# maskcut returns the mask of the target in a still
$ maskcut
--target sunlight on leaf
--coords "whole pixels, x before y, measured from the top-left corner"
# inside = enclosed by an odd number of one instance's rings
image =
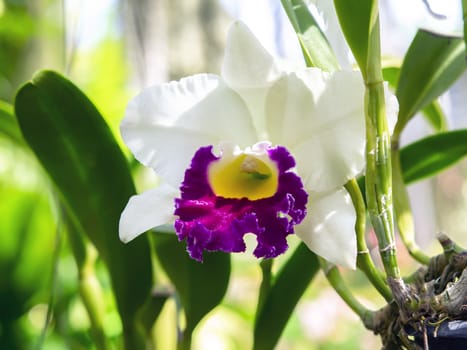
[[[445,91],[458,79],[465,69],[465,45],[463,40],[459,38],[443,36],[431,33],[423,30],[419,30],[408,50],[401,68],[399,80],[396,91],[396,95],[399,102],[399,112],[398,121],[394,133],[396,136],[400,134],[410,119],[419,111],[426,106]]]
[[[127,163],[108,127],[97,110],[81,91],[69,81],[53,71],[41,71],[34,76],[32,81],[25,84],[18,92],[15,102],[15,110],[23,135],[57,187],[76,225],[87,234],[108,266],[127,337],[136,337],[134,323],[137,312],[148,296],[151,286],[152,274],[147,237],[143,236],[127,246],[118,240],[118,222],[120,214],[128,199],[135,191]]]
[[[282,0],[282,4],[292,25],[297,35],[306,63],[308,67],[318,67],[326,71],[333,71],[338,69],[339,65],[335,56],[325,36],[314,18],[304,0]]]
[[[457,162],[467,155],[467,129],[462,129],[438,134],[424,138],[405,147],[401,151],[401,164],[405,183],[410,183],[427,177],[432,176]]]

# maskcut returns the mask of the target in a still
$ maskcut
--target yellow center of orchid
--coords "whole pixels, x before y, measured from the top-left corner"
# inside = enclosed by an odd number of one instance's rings
[[[273,196],[277,192],[278,184],[278,169],[274,162],[265,157],[260,157],[249,154],[242,153],[233,157],[224,157],[212,163],[209,168],[208,173],[208,179],[212,189],[216,196],[220,196],[226,198],[246,198],[250,200],[257,200]]]

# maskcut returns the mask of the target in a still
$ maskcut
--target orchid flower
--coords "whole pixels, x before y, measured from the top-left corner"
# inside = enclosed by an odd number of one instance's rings
[[[192,258],[202,262],[203,251],[245,252],[244,234],[256,234],[257,245],[253,253],[257,258],[272,258],[287,250],[287,235],[296,233],[312,251],[338,265],[355,268],[357,251],[354,228],[356,216],[351,200],[343,185],[362,171],[364,164],[365,129],[364,122],[364,86],[359,72],[341,71],[328,73],[316,68],[302,68],[292,71],[286,69],[266,51],[243,23],[235,21],[229,29],[221,75],[200,74],[145,89],[129,103],[121,128],[123,140],[139,162],[153,169],[161,177],[162,185],[131,198],[121,216],[119,232],[121,241],[128,242],[149,229],[172,223],[179,240],[186,240],[187,250]]]

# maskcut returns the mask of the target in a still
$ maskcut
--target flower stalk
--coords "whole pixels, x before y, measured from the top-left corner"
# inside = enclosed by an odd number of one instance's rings
[[[190,350],[191,348],[192,338],[192,334],[193,330],[191,330],[185,329],[182,336],[177,345],[177,350]]]
[[[93,246],[88,242],[86,242],[84,238],[74,226],[70,219],[66,217],[69,241],[78,269],[79,289],[80,295],[89,317],[91,326],[91,334],[97,350],[103,350],[112,349],[108,341],[104,329],[104,298],[101,286],[96,276],[94,268],[97,257],[97,252]]]
[[[274,260],[272,259],[264,259],[260,262],[260,266],[262,274],[262,280],[259,291],[257,307],[255,315],[259,315],[263,306],[265,300],[271,288],[272,282],[272,268]]]
[[[391,292],[384,280],[381,273],[374,264],[365,240],[366,226],[366,209],[362,194],[356,180],[352,178],[345,186],[351,197],[355,208],[357,217],[356,219],[355,228],[357,240],[357,267],[366,275],[369,280],[382,296],[389,302],[393,299]]]
[[[333,264],[320,257],[318,257],[320,265],[328,281],[338,294],[351,309],[359,316],[363,323],[369,329],[373,323],[373,312],[369,310],[357,300],[345,283],[336,265]]]

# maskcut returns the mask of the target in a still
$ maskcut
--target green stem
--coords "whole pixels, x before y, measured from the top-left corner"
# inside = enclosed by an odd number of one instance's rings
[[[368,209],[371,221],[377,237],[380,254],[387,277],[387,281],[395,301],[405,314],[407,307],[411,309],[415,300],[401,276],[396,254],[396,248],[393,221],[391,151],[390,141],[391,139],[387,121],[385,107],[385,97],[381,63],[379,18],[378,1],[374,0],[372,4],[371,10],[367,64],[365,77],[366,89],[365,99],[366,106],[366,190]]]
[[[366,226],[366,208],[361,191],[356,180],[352,178],[345,186],[352,199],[353,204],[355,208],[357,216],[355,226],[357,241],[357,267],[362,271],[363,271],[369,280],[382,296],[389,302],[393,300],[393,297],[391,292],[384,280],[381,273],[374,264],[365,240]]]
[[[415,242],[415,234],[414,223],[407,189],[404,183],[400,161],[400,151],[398,145],[398,140],[393,137],[391,158],[392,160],[392,168],[394,196],[394,207],[395,219],[399,232],[401,238],[410,255],[416,260],[424,265],[428,265],[430,261],[430,257],[423,253]]]
[[[262,273],[262,280],[259,291],[257,307],[255,315],[260,315],[264,302],[268,295],[271,288],[272,280],[272,271],[273,259],[263,259],[260,264],[261,269]]]
[[[135,320],[131,320],[126,323],[122,319],[123,323],[123,329],[124,349],[146,349],[146,341],[143,328],[139,326]]]
[[[81,298],[89,316],[91,325],[91,334],[96,348],[100,350],[106,350],[111,348],[104,331],[104,298],[101,286],[95,274],[94,266],[97,256],[97,252],[90,243],[85,241],[84,237],[74,226],[67,216],[67,222],[69,242],[78,268],[79,290]]]
[[[373,311],[369,310],[358,301],[354,296],[343,280],[341,275],[337,267],[324,259],[320,257],[318,257],[321,267],[328,281],[335,290],[339,295],[345,302],[360,318],[366,327],[370,329],[373,322]]]
[[[182,335],[182,336],[177,345],[177,350],[191,350],[192,336],[192,334],[193,330],[185,329]]]
[[[392,195],[392,180],[390,138],[385,111],[385,101],[383,79],[381,67],[378,2],[374,1],[371,18],[366,76],[366,159],[367,166],[366,181],[366,191],[369,214],[378,240],[379,248],[384,268],[389,279],[401,280],[400,272],[397,260],[393,222]]]
[[[104,329],[104,314],[105,314],[103,302],[104,298],[101,286],[95,274],[94,267],[94,258],[89,260],[87,264],[79,271],[79,289],[81,297],[90,318],[92,336],[97,349],[110,349],[111,347],[107,340]]]

